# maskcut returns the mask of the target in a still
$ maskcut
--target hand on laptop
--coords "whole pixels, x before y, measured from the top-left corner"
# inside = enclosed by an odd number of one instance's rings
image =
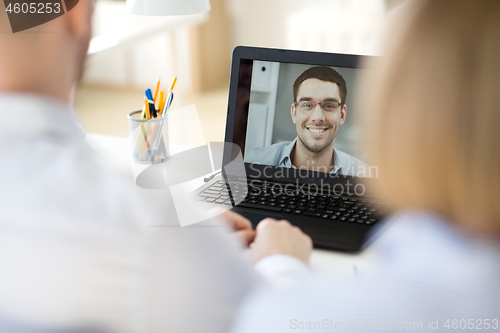
[[[267,256],[275,254],[282,254],[294,256],[307,264],[309,260],[312,250],[312,241],[310,237],[302,232],[298,227],[291,225],[289,221],[284,220],[278,221],[271,218],[266,218],[257,225],[255,238],[249,252],[250,256],[255,262]]]
[[[246,246],[253,243],[248,252],[250,256],[255,262],[267,256],[275,254],[284,254],[293,256],[306,263],[308,263],[312,250],[312,241],[310,237],[302,232],[299,228],[291,225],[288,221],[284,220],[279,221],[269,218],[262,220],[257,226],[256,231],[253,230],[251,222],[244,217],[231,211],[227,211],[220,215],[233,229],[235,237]]]
[[[238,214],[231,211],[225,211],[221,216],[229,225],[234,231],[234,236],[245,246],[249,246],[249,244],[253,242],[256,233],[252,226],[251,222],[246,218]]]

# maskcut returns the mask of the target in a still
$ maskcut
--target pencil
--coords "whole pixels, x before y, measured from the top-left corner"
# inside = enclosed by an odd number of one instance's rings
[[[145,107],[146,115],[146,119],[151,119],[151,115],[150,112],[147,98],[144,99]]]
[[[156,104],[157,102],[157,98],[160,85],[160,83],[161,75],[158,80],[154,96],[154,102],[156,106],[158,104]]]
[[[170,88],[169,92],[173,91],[175,85],[177,80],[177,77],[174,77]]]

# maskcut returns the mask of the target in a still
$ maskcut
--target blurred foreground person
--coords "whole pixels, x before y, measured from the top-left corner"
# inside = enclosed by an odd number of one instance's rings
[[[368,146],[372,159],[369,164],[379,167],[380,182],[376,192],[391,206],[394,213],[386,225],[387,229],[370,249],[380,260],[373,271],[359,273],[355,282],[321,278],[291,292],[263,292],[252,297],[243,308],[234,328],[236,333],[257,332],[330,331],[343,330],[366,331],[400,329],[423,331],[477,330],[500,331],[500,206],[498,202],[500,190],[500,0],[418,0],[407,4],[401,13],[401,20],[392,34],[383,59],[378,60],[365,85],[366,94],[364,120]]]
[[[12,34],[3,2],[0,6],[0,113],[0,332],[226,332],[235,310],[248,291],[260,281],[238,246],[221,226],[179,228],[172,205],[168,205],[168,191],[144,190],[134,185],[133,181],[102,165],[98,157],[85,143],[73,115],[71,100],[75,85],[81,75],[91,35],[91,19],[94,1],[82,0],[68,13],[36,28]],[[247,242],[254,241],[255,245],[250,251],[262,273],[273,277],[273,262],[308,260],[311,250],[311,242],[309,238],[285,222],[266,222],[255,234],[248,220],[229,214],[229,220]],[[298,250],[290,251],[290,244],[299,245]]]

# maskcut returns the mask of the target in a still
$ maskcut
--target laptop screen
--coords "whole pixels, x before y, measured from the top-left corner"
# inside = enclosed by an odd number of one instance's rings
[[[368,177],[371,171],[365,162],[367,155],[361,148],[362,133],[354,119],[360,111],[357,102],[358,79],[367,69],[244,59],[240,59],[240,63],[233,142],[240,147],[245,162],[249,163],[286,168],[292,168],[360,177]]]

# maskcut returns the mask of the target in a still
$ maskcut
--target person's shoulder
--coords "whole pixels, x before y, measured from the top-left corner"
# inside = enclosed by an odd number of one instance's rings
[[[98,154],[88,142],[78,139],[65,141],[57,151],[58,159],[63,162],[53,162],[49,165],[52,182],[65,191],[53,191],[53,197],[61,199],[65,198],[68,203],[64,208],[59,210],[60,215],[64,214],[75,227],[81,224],[97,229],[101,228],[110,230],[140,233],[146,229],[148,223],[159,223],[165,216],[164,202],[145,189],[138,186],[124,170],[100,158]],[[49,210],[56,211],[51,201],[45,204]],[[85,211],[75,214],[79,207],[85,207]],[[39,187],[37,191],[43,192],[45,187]]]
[[[372,267],[354,280],[346,276],[335,276],[339,283],[332,284],[330,275],[317,276],[298,287],[284,293],[280,291],[263,291],[244,305],[245,315],[235,320],[236,324],[249,329],[236,330],[236,332],[252,332],[266,330],[281,331],[279,325],[284,322],[290,323],[290,328],[307,327],[308,321],[313,328],[315,322],[320,322],[331,313],[336,313],[335,321],[341,324],[352,322],[352,312],[360,318],[368,318],[371,326],[380,327],[380,320],[376,325],[371,318],[375,307],[380,309],[378,315],[380,319],[393,318],[402,322],[411,315],[412,327],[426,327],[429,318],[444,325],[449,318],[462,318],[466,316],[495,316],[500,308],[498,300],[500,292],[496,286],[499,253],[498,245],[489,247],[484,244],[484,240],[478,241],[462,233],[441,217],[424,212],[402,212],[385,222],[384,231],[369,248],[370,255],[377,259],[377,265]],[[290,318],[290,312],[301,313],[314,306],[321,309],[305,320]],[[341,302],[342,298],[352,300],[349,304]],[[368,323],[364,321],[363,329]]]

